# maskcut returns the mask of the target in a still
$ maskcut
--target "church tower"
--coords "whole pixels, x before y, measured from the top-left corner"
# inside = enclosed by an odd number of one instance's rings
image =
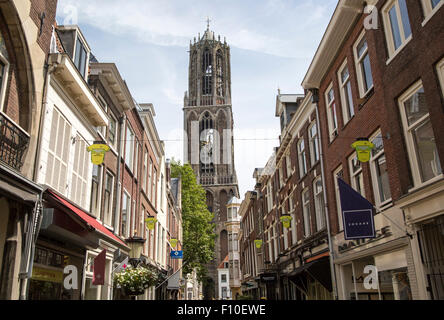
[[[217,296],[218,281],[217,276],[217,268],[228,254],[228,234],[226,226],[227,218],[227,204],[233,196],[240,198],[234,163],[233,120],[231,100],[231,84],[230,47],[210,30],[208,21],[207,28],[202,37],[199,35],[197,41],[190,42],[189,53],[189,79],[188,90],[185,94],[184,103],[184,129],[186,133],[186,138],[184,142],[184,162],[190,163],[197,178],[197,182],[203,186],[206,191],[207,204],[208,208],[214,215],[216,237],[214,261],[208,266],[210,280],[204,291],[205,298],[210,299]]]

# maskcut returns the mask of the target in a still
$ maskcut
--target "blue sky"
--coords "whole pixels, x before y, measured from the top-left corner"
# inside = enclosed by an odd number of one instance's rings
[[[207,16],[211,20],[210,29],[225,38],[231,47],[232,90],[235,148],[235,162],[241,197],[255,185],[252,176],[254,168],[264,166],[273,150],[278,145],[279,121],[275,116],[276,94],[279,86],[281,93],[302,93],[301,83],[338,1],[336,0],[173,0],[58,0],[57,24],[78,24],[86,38],[94,54],[100,62],[115,62],[134,97],[139,103],[153,102],[156,113],[155,119],[160,138],[166,141],[166,153],[168,158],[182,159],[182,141],[175,141],[182,139],[183,121],[183,96],[188,87],[188,42],[205,31]]]

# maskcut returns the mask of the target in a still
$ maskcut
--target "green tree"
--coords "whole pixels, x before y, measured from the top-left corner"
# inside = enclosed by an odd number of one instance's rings
[[[202,186],[198,184],[194,173],[191,166],[188,164],[181,165],[180,162],[171,161],[171,175],[174,179],[180,177],[182,185],[182,215],[183,237],[184,265],[184,271],[186,275],[196,269],[199,281],[203,280],[208,272],[206,266],[214,257],[215,236],[213,220],[214,214],[208,210],[206,202],[206,193]]]

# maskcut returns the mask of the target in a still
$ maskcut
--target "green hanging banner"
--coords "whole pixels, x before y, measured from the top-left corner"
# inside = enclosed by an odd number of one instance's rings
[[[356,142],[351,145],[351,147],[355,149],[357,154],[358,160],[362,163],[369,162],[372,149],[376,146],[374,144],[368,141],[368,139],[364,138],[358,138]]]
[[[292,217],[289,215],[283,215],[280,219],[280,220],[283,224],[284,227],[288,229],[289,228],[290,228]]]

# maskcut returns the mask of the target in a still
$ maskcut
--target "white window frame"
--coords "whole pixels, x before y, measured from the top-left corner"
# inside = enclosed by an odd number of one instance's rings
[[[365,197],[365,193],[364,178],[363,172],[362,163],[360,163],[360,169],[354,172],[353,169],[353,160],[355,160],[355,159],[359,162],[356,151],[348,158],[349,171],[350,173],[351,184],[352,188],[356,191],[359,192],[355,177],[356,177],[360,175],[361,176],[360,183],[361,194],[364,198]]]
[[[404,25],[403,22],[399,4],[399,0],[389,0],[384,6],[382,10],[382,14],[384,25],[385,35],[388,47],[389,54],[389,58],[388,63],[403,49],[412,38],[412,32],[407,38],[405,35]],[[389,12],[393,7],[395,7],[401,43],[397,50],[395,47],[394,37],[392,29],[392,25],[390,17]],[[409,19],[410,28],[411,30],[410,18],[406,17]]]
[[[421,79],[413,85],[408,89],[399,97],[398,102],[400,110],[404,134],[412,173],[414,185],[414,189],[418,188],[431,183],[442,178],[444,174],[442,173],[431,179],[424,182],[422,180],[420,172],[419,163],[416,150],[415,145],[411,131],[420,125],[424,124],[425,122],[430,121],[430,113],[428,113],[410,125],[408,125],[407,116],[405,111],[404,102],[410,98],[414,94],[423,86]]]
[[[144,151],[143,167],[142,174],[142,189],[146,194],[147,188],[146,186],[147,182],[147,178],[148,160],[148,152],[145,147],[144,149],[143,147]]]
[[[90,165],[90,161],[89,156],[87,149],[88,145],[85,139],[77,132],[75,140],[76,140],[75,144],[74,157],[73,162],[71,186],[70,199],[79,205],[83,208],[89,207],[87,204],[88,183],[89,177],[91,173],[89,169]],[[77,192],[78,184],[77,186],[78,180],[74,183],[75,178],[80,179],[82,184],[80,188],[80,196]],[[80,169],[80,165],[82,165],[82,170],[75,170],[76,166],[75,162],[77,155],[76,156],[78,150],[79,152],[77,160],[78,162],[77,169]],[[83,159],[81,159],[81,155],[83,155]]]
[[[96,287],[97,291],[96,300],[108,300],[111,298],[111,285],[112,273],[113,265],[111,256],[107,255],[106,257],[105,270],[105,274],[104,285],[98,285],[96,286],[92,285],[92,287]],[[85,258],[86,263],[84,266],[84,273],[82,281],[83,285],[82,286],[82,299],[85,299],[85,291],[87,288],[87,279],[91,280],[91,284],[93,279],[92,262],[94,258],[96,258],[99,253],[92,251],[87,251],[86,254],[86,260]],[[86,264],[90,264],[87,267]],[[108,292],[104,292],[105,289]],[[103,296],[105,293],[105,299]]]
[[[122,236],[127,238],[130,236],[131,220],[131,210],[132,206],[131,197],[129,193],[127,192],[125,188],[123,188],[122,208],[121,212],[120,227],[119,229]],[[123,209],[124,200],[123,200],[126,196],[126,225],[125,230],[122,230],[123,214],[124,207]]]
[[[300,137],[302,138],[298,141],[297,147],[299,164],[299,171],[300,178],[304,177],[307,174],[308,170],[306,149],[305,141],[304,137]],[[300,147],[303,146],[303,148]]]
[[[315,205],[316,217],[316,223],[317,231],[320,231],[326,228],[325,206],[324,199],[322,179],[320,176],[314,180],[313,185],[314,201]],[[321,185],[321,191],[318,192],[317,188],[316,187],[318,181],[320,181]],[[318,203],[317,199],[320,199],[320,203]]]
[[[1,61],[4,65],[3,76],[3,80],[1,84],[0,91],[0,112],[3,113],[4,108],[5,96],[6,98],[7,85],[9,78],[9,72],[10,64],[7,58],[0,51],[0,59]]]
[[[307,238],[311,236],[311,220],[310,199],[310,192],[309,188],[306,188],[301,194],[303,211],[304,227],[304,238]],[[308,200],[306,203],[305,199],[305,195],[308,194]]]
[[[353,50],[357,75],[357,80],[359,89],[360,97],[361,98],[365,97],[374,87],[374,83],[373,72],[370,65],[370,69],[373,81],[372,80],[372,84],[366,91],[364,88],[364,83],[365,81],[363,71],[362,73],[361,63],[366,54],[369,54],[368,45],[368,41],[366,37],[367,47],[366,49],[362,55],[358,57],[357,47],[365,36],[365,28],[361,33],[354,45]],[[371,62],[370,56],[369,58],[370,62]]]
[[[421,0],[422,5],[424,12],[425,19],[424,20],[422,23],[422,26],[424,26],[444,4],[444,0],[441,0],[435,8],[432,8],[432,6],[430,0]]]
[[[103,172],[104,174],[104,169],[102,165],[92,165],[93,170],[92,170],[94,174],[94,167],[98,167],[98,172],[97,193],[96,198],[98,202],[99,203],[95,203],[93,191],[92,189],[93,183],[92,179],[91,181],[91,211],[90,209],[91,214],[100,219],[101,215],[102,202],[103,196],[102,198],[102,193],[104,177]],[[97,209],[95,210],[93,207],[94,203],[95,204]]]
[[[55,105],[53,108],[51,123],[51,135],[47,150],[48,156],[52,156],[53,158],[52,168],[49,168],[49,161],[47,160],[46,166],[46,170],[45,183],[49,185],[62,194],[67,195],[69,183],[68,181],[69,173],[70,156],[71,152],[72,142],[71,144],[72,125]],[[65,175],[64,177],[60,174],[60,170],[57,178],[57,183],[55,184],[53,180],[56,178],[54,169],[55,161],[59,161],[61,166],[65,166]],[[57,154],[57,149],[58,139],[60,139],[63,138],[62,142],[63,146],[60,155]],[[58,132],[60,129],[60,119],[64,120],[64,128],[63,133]],[[57,128],[53,126],[54,116],[57,112],[58,119],[57,124]],[[55,139],[54,142],[54,150],[52,150],[50,145],[51,139]],[[59,179],[64,178],[64,186],[59,186],[62,181]],[[67,134],[66,129],[67,124],[69,127],[69,131]],[[66,153],[66,159],[63,159],[64,153]],[[63,150],[63,147],[69,148],[67,150]],[[63,189],[59,188],[63,187]]]
[[[438,63],[436,67],[439,80],[442,92],[442,96],[444,99],[444,58],[439,62]],[[444,3],[444,0],[441,1]]]
[[[350,69],[346,58],[339,70],[337,75],[338,77],[342,110],[344,125],[345,126],[355,115],[353,96],[353,92],[351,92],[349,99],[351,99],[351,107],[350,105],[350,101],[346,100],[349,95],[347,88],[347,84],[349,84],[352,91],[353,89],[351,86],[351,76]],[[343,71],[347,68],[348,70],[348,76],[343,82],[342,75]]]
[[[341,165],[333,172],[333,176],[335,188],[336,207],[337,211],[338,221],[339,231],[340,231],[344,230],[343,225],[342,210],[340,196],[338,181],[337,177],[340,172],[343,171],[342,165]]]
[[[387,199],[383,201],[381,199],[380,192],[381,192],[377,176],[377,162],[379,158],[383,156],[386,157],[385,153],[384,144],[382,149],[377,152],[374,156],[372,151],[370,162],[370,166],[372,182],[374,192],[375,200],[375,204],[378,209],[392,202],[392,198],[391,196]],[[379,128],[371,137],[369,140],[372,144],[375,139],[380,139],[379,136],[382,138],[382,134]],[[391,193],[390,183],[389,185],[390,193]]]
[[[103,213],[103,222],[105,226],[111,227],[112,223],[113,202],[114,192],[114,184],[115,178],[113,174],[108,170],[107,169],[104,175],[104,186],[103,191],[104,197],[103,195],[104,207],[102,211]],[[110,177],[112,182],[111,183],[111,191],[109,197],[109,208],[108,212],[106,212],[105,197],[105,191],[107,184],[108,177]],[[106,223],[109,222],[111,223]]]
[[[327,117],[328,122],[329,138],[330,142],[334,140],[337,136],[338,132],[337,107],[335,94],[333,86],[333,81],[328,87],[326,91],[325,92],[325,101]],[[330,91],[331,92],[333,93],[332,100],[330,100],[329,95]],[[330,112],[333,111],[333,106],[334,108],[334,117],[336,118],[333,118],[333,114]]]
[[[288,152],[285,157],[286,167],[287,174],[286,175],[287,180],[291,177],[292,171],[291,164],[291,160],[290,153]]]
[[[125,134],[126,139],[125,140],[126,144],[124,157],[125,159],[125,163],[128,167],[131,172],[133,172],[134,152],[135,140],[135,136],[134,132],[131,127],[131,126],[127,125],[126,129]],[[130,136],[129,138],[128,136],[128,131]]]
[[[316,120],[310,126],[308,130],[309,135],[310,155],[311,165],[314,166],[320,159],[320,151],[319,144],[320,142],[319,137],[319,133]],[[314,136],[313,136],[312,128],[316,127],[316,132]]]
[[[279,173],[279,188],[281,189],[284,185],[283,169],[282,164],[282,160],[281,163],[278,169]]]
[[[137,214],[136,200],[133,197],[132,208],[132,216],[133,214],[131,221],[131,230],[130,237],[134,235],[134,233],[137,229],[136,228],[136,223],[135,225]]]

